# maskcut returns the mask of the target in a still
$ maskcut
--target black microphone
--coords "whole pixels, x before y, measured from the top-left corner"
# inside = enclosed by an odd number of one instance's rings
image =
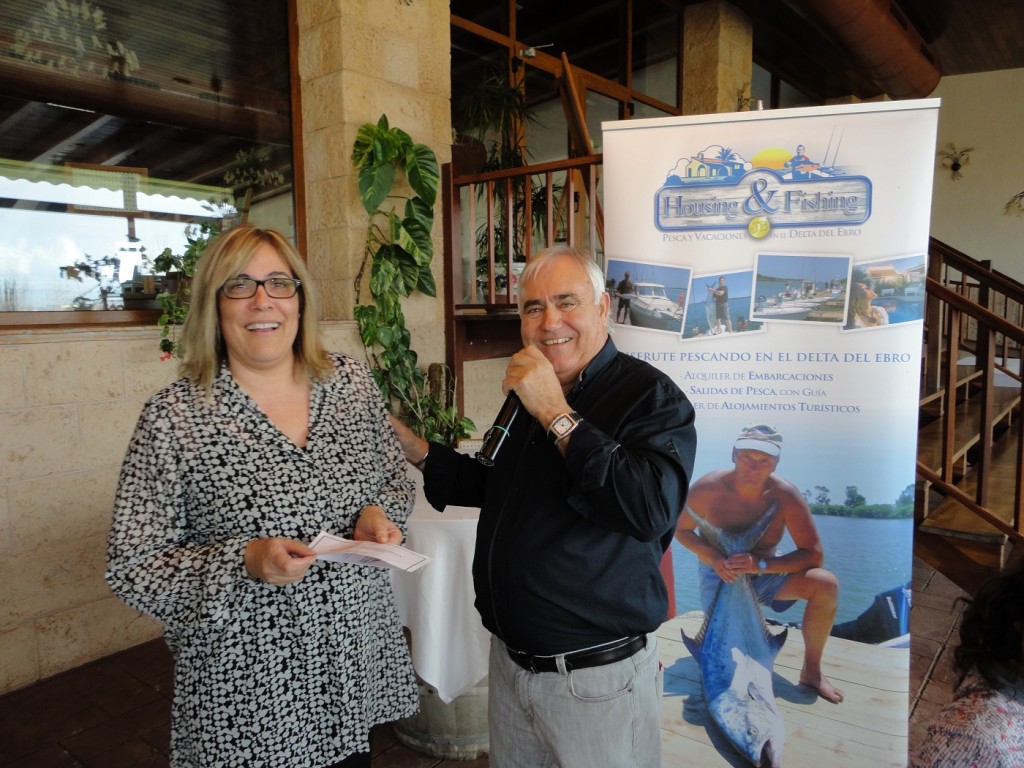
[[[481,450],[477,452],[476,457],[480,463],[488,467],[493,465],[499,451],[508,435],[508,429],[519,410],[520,401],[514,391],[509,391],[505,401],[492,427],[488,429],[484,436]]]

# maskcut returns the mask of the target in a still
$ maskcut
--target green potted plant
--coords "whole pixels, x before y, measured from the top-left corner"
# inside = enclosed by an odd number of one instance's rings
[[[436,288],[430,267],[433,256],[433,209],[440,177],[435,153],[424,144],[414,142],[406,132],[390,126],[386,115],[382,115],[376,124],[368,123],[360,127],[353,147],[352,160],[358,171],[359,196],[369,219],[363,260],[355,280],[355,319],[375,379],[390,410],[424,438],[452,445],[460,438],[469,437],[475,425],[466,417],[460,417],[454,404],[454,382],[446,366],[434,363],[425,371],[419,367],[400,301],[416,291],[435,298]],[[362,279],[368,266],[370,270],[369,288],[372,304],[360,304]],[[407,197],[394,189],[403,176],[412,192]]]
[[[197,263],[209,243],[221,231],[219,221],[206,220],[187,226],[186,231],[186,248],[182,254],[174,254],[170,248],[165,248],[153,261],[154,272],[165,274],[164,289],[157,297],[162,313],[157,322],[161,329],[160,349],[164,354],[164,360],[181,353],[176,336],[177,329],[184,321],[187,315],[190,296],[190,285]]]
[[[460,127],[456,134],[460,145],[478,147],[486,153],[479,167],[459,169],[465,172],[488,172],[526,166],[530,152],[523,139],[526,125],[535,121],[524,87],[494,70],[480,84],[468,91],[456,104],[454,119]],[[505,291],[509,277],[506,273],[508,233],[512,235],[512,261],[522,266],[525,262],[524,234],[529,227],[536,238],[543,232],[547,215],[547,196],[544,186],[535,186],[531,180],[516,180],[511,186],[511,216],[506,201],[506,188],[499,184],[495,186],[495,220],[494,225],[495,289],[499,294]],[[488,251],[491,233],[485,220],[477,226],[475,238],[477,250],[476,272],[480,290],[486,293],[489,270]],[[528,194],[531,202],[531,221],[526,221],[526,200]],[[554,190],[556,196],[561,194],[561,185],[556,184]],[[480,184],[480,194],[486,187]]]

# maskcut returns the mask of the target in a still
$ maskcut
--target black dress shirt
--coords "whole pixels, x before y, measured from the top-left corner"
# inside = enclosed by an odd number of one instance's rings
[[[609,338],[569,394],[568,403],[584,419],[570,437],[564,458],[530,414],[522,407],[492,468],[442,445],[431,444],[424,474],[426,498],[439,511],[449,504],[481,507],[473,569],[476,603],[485,627],[514,649],[534,654],[564,653],[654,630],[667,618],[667,590],[658,568],[663,554],[670,544],[691,477],[696,443],[693,409],[685,395],[667,375],[645,362],[618,352]]]

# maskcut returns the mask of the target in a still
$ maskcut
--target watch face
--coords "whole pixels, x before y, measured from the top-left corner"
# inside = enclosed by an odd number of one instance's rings
[[[566,435],[573,431],[579,419],[577,413],[569,413],[561,415],[554,420],[550,426],[548,435],[553,441],[557,441]]]
[[[564,434],[573,424],[573,420],[567,415],[562,415],[552,424],[551,431],[559,435]]]

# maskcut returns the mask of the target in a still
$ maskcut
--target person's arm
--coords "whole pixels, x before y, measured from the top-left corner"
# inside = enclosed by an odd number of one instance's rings
[[[693,407],[682,394],[652,393],[630,408],[626,418],[614,436],[606,433],[585,418],[566,446],[565,458],[569,479],[568,503],[583,516],[644,541],[671,536],[686,498],[693,465],[696,442]]]
[[[606,376],[596,386],[608,387],[601,420],[614,425],[614,435],[603,431],[582,412],[583,421],[557,446],[564,456],[568,480],[567,503],[581,516],[645,542],[672,535],[688,489],[696,448],[695,412],[685,395],[671,381],[632,371],[628,383]],[[570,410],[550,362],[535,347],[526,347],[511,357],[503,383],[503,391],[514,390],[529,413],[546,429],[555,417]]]
[[[766,555],[764,558],[766,565],[764,572],[771,573],[792,573],[801,572],[823,565],[824,555],[821,541],[808,506],[802,495],[792,483],[776,478],[779,485],[778,499],[780,504],[780,513],[784,515],[785,525],[796,547],[793,551],[780,556]]]
[[[726,559],[724,555],[697,532],[696,523],[685,510],[680,514],[674,536],[677,541],[696,555],[700,561],[714,568],[717,572]],[[730,576],[729,581],[734,579]],[[720,573],[720,577],[725,577]]]
[[[214,542],[199,543],[190,523],[182,445],[184,413],[150,401],[143,410],[129,444],[119,480],[108,541],[106,579],[114,593],[131,606],[163,622],[169,631],[179,631],[209,623],[221,623],[231,615],[256,583],[246,564],[246,551],[253,538],[246,536],[230,536]],[[304,547],[301,541],[282,546]],[[293,563],[293,567],[302,568],[304,563]]]
[[[382,542],[401,543],[406,530],[406,524],[415,500],[415,484],[408,474],[404,452],[379,391],[367,366],[359,364],[359,375],[352,377],[352,392],[347,394],[353,408],[362,406],[366,413],[369,434],[368,441],[379,462],[380,470],[379,480],[371,491],[363,500],[359,515],[354,523],[353,537]],[[380,519],[375,510],[379,510],[384,519]]]
[[[735,581],[739,573],[730,567],[729,560],[723,553],[709,542],[707,538],[698,533],[698,524],[692,515],[697,514],[703,517],[707,517],[706,506],[714,503],[716,483],[714,478],[720,473],[716,471],[703,476],[695,482],[690,491],[687,507],[681,512],[674,535],[677,541],[696,555],[701,562],[713,568],[720,578],[727,583]]]
[[[436,443],[430,443],[417,435],[397,418],[392,416],[390,421],[405,459],[423,472],[425,497],[434,509],[442,512],[449,504],[463,506],[478,507],[483,504],[486,478],[486,468],[472,457],[461,454],[449,447]]]

